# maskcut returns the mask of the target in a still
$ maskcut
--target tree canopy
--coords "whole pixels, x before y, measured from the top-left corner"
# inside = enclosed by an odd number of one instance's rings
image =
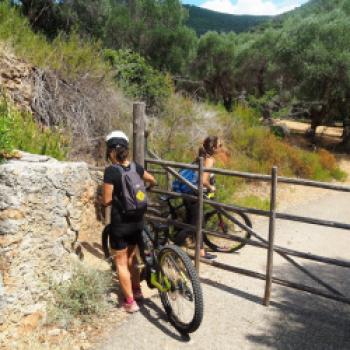
[[[28,18],[35,31],[43,31],[51,40],[61,32],[69,33],[74,32],[83,37],[87,36],[100,42],[104,49],[119,50],[127,50],[129,58],[150,76],[154,73],[149,68],[153,68],[204,86],[204,91],[201,96],[217,103],[223,103],[227,110],[231,110],[234,102],[243,90],[255,98],[264,100],[265,96],[273,96],[272,92],[288,97],[288,103],[300,102],[309,106],[313,132],[320,123],[349,118],[350,100],[350,2],[346,0],[312,0],[302,7],[264,23],[250,32],[237,34],[233,33],[223,34],[211,31],[197,37],[194,31],[187,26],[188,13],[179,0],[42,0],[13,1]],[[138,58],[130,53],[136,53]]]

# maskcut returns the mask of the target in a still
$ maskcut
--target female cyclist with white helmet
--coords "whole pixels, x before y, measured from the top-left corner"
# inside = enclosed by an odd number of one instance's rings
[[[144,194],[142,188],[141,179],[153,186],[157,183],[154,177],[145,170],[141,165],[129,161],[129,140],[125,133],[118,130],[110,133],[106,138],[106,158],[111,162],[110,166],[106,167],[104,174],[103,199],[105,206],[112,205],[110,239],[110,245],[115,261],[119,280],[124,297],[124,301],[123,306],[126,311],[131,313],[140,310],[136,302],[143,300],[140,284],[140,279],[139,272],[136,266],[136,247],[140,241],[143,228],[143,222],[144,210],[136,208],[134,211],[127,211],[125,205],[125,200],[127,188],[130,183],[125,185],[126,181],[136,181],[140,180],[138,185],[142,189],[137,192],[136,197],[142,202],[144,199]],[[125,173],[130,173],[128,180],[125,180]]]

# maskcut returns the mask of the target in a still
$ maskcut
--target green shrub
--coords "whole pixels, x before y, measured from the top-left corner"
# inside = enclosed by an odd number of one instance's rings
[[[46,127],[42,127],[35,122],[30,113],[17,110],[9,104],[5,97],[0,98],[0,158],[11,152],[14,148],[20,150],[36,154],[48,155],[60,160],[65,159],[68,151],[69,139],[60,132],[52,130]]]
[[[268,104],[273,101],[274,97],[277,95],[277,91],[273,89],[268,91],[262,96],[261,97],[257,97],[253,95],[249,95],[248,97],[248,101],[249,105],[259,113],[261,113]]]
[[[48,307],[48,323],[62,323],[67,327],[74,319],[79,318],[84,321],[91,315],[102,315],[106,310],[107,305],[106,294],[112,283],[112,277],[110,272],[102,273],[89,267],[86,267],[81,264],[77,264],[73,269],[72,275],[70,279],[60,283],[56,283],[51,286],[53,297],[52,303]]]
[[[323,181],[328,181],[332,179],[344,179],[344,174],[338,167],[335,158],[327,150],[322,150],[317,153],[308,152],[290,145],[274,135],[269,129],[260,125],[258,115],[255,111],[248,107],[244,106],[238,106],[230,117],[226,115],[221,115],[223,122],[228,123],[230,118],[235,119],[235,125],[228,134],[225,141],[233,155],[230,167],[237,170],[261,173],[270,173],[272,166],[276,165],[280,175],[289,176],[294,176]]]
[[[2,157],[3,157],[5,153],[10,153],[13,149],[13,145],[11,137],[11,133],[12,121],[13,121],[9,112],[8,111],[8,106],[6,101],[4,100],[0,105],[0,162]]]
[[[239,198],[234,202],[237,204],[244,207],[254,208],[264,210],[269,210],[270,206],[270,200],[265,198],[266,199],[253,195],[248,195],[241,198]]]
[[[104,53],[105,60],[110,63],[115,72],[115,78],[121,88],[130,96],[145,101],[148,108],[152,108],[161,109],[172,92],[172,85],[170,77],[161,73],[157,70],[151,67],[142,56],[129,50],[118,50],[118,51],[107,49]]]
[[[38,67],[52,69],[59,73],[65,78],[69,78],[73,79],[79,75],[102,76],[107,73],[109,68],[102,60],[100,44],[95,41],[86,38],[81,39],[78,34],[73,34],[68,37],[62,34],[58,35],[53,42],[48,42],[45,36],[39,33],[33,33],[28,20],[19,14],[17,10],[9,5],[7,1],[0,3],[0,40],[9,45],[13,48],[17,56]]]

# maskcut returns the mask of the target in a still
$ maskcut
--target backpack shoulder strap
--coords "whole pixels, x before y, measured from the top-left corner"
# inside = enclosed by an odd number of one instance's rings
[[[114,168],[119,170],[121,176],[125,171],[125,170],[121,165],[117,164],[112,164],[112,165]]]
[[[130,165],[130,170],[136,172],[136,166],[135,162],[131,162]]]

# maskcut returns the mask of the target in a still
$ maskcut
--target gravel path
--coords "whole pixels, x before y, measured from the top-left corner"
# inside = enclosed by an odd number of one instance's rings
[[[167,322],[158,296],[154,295],[147,300],[141,312],[126,318],[124,322],[113,330],[108,338],[93,348],[101,350],[125,349],[245,349],[318,349],[350,349],[350,306],[294,290],[273,285],[271,306],[267,308],[260,302],[264,292],[264,282],[202,265],[201,275],[205,306],[203,322],[199,330],[187,339],[181,337],[173,327]],[[350,232],[322,227],[278,220],[277,224],[276,243],[287,247],[330,257],[349,259]],[[350,222],[350,194],[327,192],[325,196],[311,201],[306,204],[289,207],[288,212],[302,215],[346,222]],[[246,246],[239,254],[220,254],[219,261],[250,269],[259,272],[265,273],[266,252],[261,249]],[[306,267],[350,297],[350,270],[299,260]],[[315,284],[276,254],[274,275],[315,286]],[[266,237],[267,222],[259,220],[253,226]]]

